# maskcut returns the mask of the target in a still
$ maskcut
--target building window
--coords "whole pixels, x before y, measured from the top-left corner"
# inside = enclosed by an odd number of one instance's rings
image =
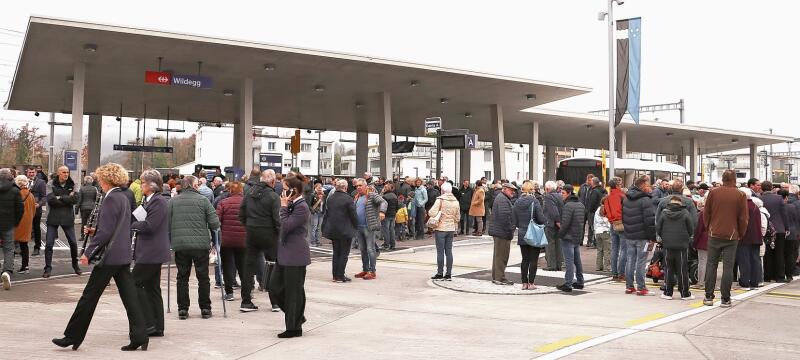
[[[427,169],[431,169],[431,161],[426,161],[425,165]]]
[[[301,146],[301,151],[304,152],[310,152],[311,150],[311,144],[306,143],[302,143]]]
[[[268,142],[267,146],[268,150],[273,151],[275,150],[276,144],[275,142]]]
[[[521,159],[521,153],[517,153],[517,161],[520,161]]]
[[[311,160],[301,160],[301,167],[304,168],[310,168],[311,166]]]
[[[484,176],[487,180],[491,182],[492,180],[492,172],[490,171],[484,171]]]
[[[289,143],[285,143],[285,151],[290,151],[291,149],[291,144]]]
[[[321,152],[324,153],[328,153],[328,147],[326,144],[325,146],[321,146]]]
[[[292,163],[291,160],[287,160],[289,161],[285,161],[283,166],[287,168],[291,168],[292,167]]]
[[[343,161],[340,165],[342,173],[343,172],[347,172],[349,171],[349,167],[350,163],[344,162]]]
[[[492,151],[488,150],[484,150],[484,161],[488,162],[491,161],[492,161]]]

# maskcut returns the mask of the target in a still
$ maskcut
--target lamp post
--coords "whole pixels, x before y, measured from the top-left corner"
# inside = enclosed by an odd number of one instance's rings
[[[609,155],[607,169],[611,178],[615,173],[615,160],[616,156],[615,151],[615,113],[614,104],[615,96],[614,45],[614,29],[613,4],[621,5],[625,2],[621,0],[608,0],[608,11],[605,13],[601,12],[598,16],[599,22],[607,19],[608,25],[608,61],[609,71],[608,96],[609,142],[608,151]]]

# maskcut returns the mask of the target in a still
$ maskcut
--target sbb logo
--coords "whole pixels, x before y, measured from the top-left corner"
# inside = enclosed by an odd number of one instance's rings
[[[159,76],[157,80],[158,80],[159,83],[165,84],[169,82],[169,77],[165,76],[161,75],[163,76]]]

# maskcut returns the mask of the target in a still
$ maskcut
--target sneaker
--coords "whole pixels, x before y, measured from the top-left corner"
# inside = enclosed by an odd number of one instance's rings
[[[42,276],[44,278],[48,278],[50,277],[50,273],[49,271],[45,271]]]
[[[186,320],[188,317],[188,310],[179,310],[178,313],[179,320]]]
[[[218,283],[219,284],[215,284],[214,287],[215,289],[219,289],[223,286],[222,285]]]
[[[231,292],[231,294],[226,294],[224,298],[225,301],[234,301],[234,296]]]
[[[444,274],[443,280],[446,281],[452,281],[452,279],[451,274],[446,274],[445,276]]]
[[[247,303],[242,303],[239,308],[240,312],[251,312],[256,311],[259,309],[256,305],[251,302]]]
[[[559,290],[563,292],[570,292],[572,291],[572,287],[566,285],[566,284],[562,284],[555,287]]]
[[[24,268],[20,268],[18,271],[19,274],[28,274],[29,272],[29,268],[27,267],[22,267]]]
[[[4,290],[10,290],[11,288],[11,278],[9,273],[4,271],[0,277],[2,277],[2,285]]]
[[[492,280],[492,283],[495,285],[503,285],[505,284],[501,281],[496,280]]]
[[[212,313],[211,309],[201,309],[201,318],[204,319],[208,319],[212,317]]]
[[[584,289],[584,284],[573,284],[572,287],[573,289],[577,289],[579,290]]]
[[[674,297],[664,294],[663,294],[659,296],[661,297],[659,298],[666,300],[672,300],[673,298]]]
[[[626,288],[625,293],[626,294],[632,294],[636,292],[635,288]]]
[[[361,272],[356,274],[355,277],[358,278],[363,278],[366,274],[367,276],[367,272],[363,271]]]
[[[513,282],[505,279],[501,281],[502,285],[511,286],[514,284]]]
[[[681,300],[686,300],[686,301],[690,300],[694,300],[695,298],[695,296],[690,294],[689,296],[685,297],[681,297]]]
[[[430,278],[432,279],[430,280],[436,281],[440,280],[444,278],[442,274],[436,274]]]
[[[345,276],[340,280],[343,282],[351,282],[352,280],[352,279],[346,276]]]
[[[280,312],[281,310],[279,306],[274,304],[272,304],[271,307],[271,312]]]
[[[714,301],[713,298],[711,298],[705,297],[703,301],[703,305],[708,306],[713,306]]]
[[[369,272],[361,279],[366,280],[371,280],[376,279],[376,275],[375,272]]]
[[[721,302],[720,307],[725,308],[730,308],[732,305],[732,303],[730,299],[726,300],[723,299]]]
[[[649,292],[649,290],[647,289],[643,289],[636,291],[636,295],[639,296],[652,296],[656,294]]]

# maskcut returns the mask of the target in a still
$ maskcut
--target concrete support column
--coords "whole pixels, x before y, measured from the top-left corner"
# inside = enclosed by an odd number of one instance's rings
[[[93,172],[96,168],[100,166],[101,152],[102,126],[102,116],[98,115],[89,115],[88,142],[88,166],[87,173]]]
[[[556,159],[555,146],[547,145],[545,147],[545,179],[549,181],[555,181],[556,179],[557,162]]]
[[[531,141],[529,145],[529,170],[529,176],[528,178],[540,183],[542,179],[541,179],[539,175],[539,171],[541,168],[539,161],[540,156],[539,147],[539,122],[534,122],[532,125]]]
[[[369,165],[368,132],[362,131],[358,131],[356,134],[356,166],[355,177],[361,177],[362,174],[368,170]]]
[[[252,168],[254,163],[252,147],[253,143],[252,129],[253,127],[253,80],[250,78],[246,78],[242,81],[240,97],[239,121],[234,127],[234,143],[235,145],[233,166],[242,168],[247,174]]]
[[[493,180],[506,178],[505,159],[505,150],[504,127],[504,123],[502,109],[499,104],[494,104],[490,106],[491,125],[494,127],[492,142],[493,149]]]
[[[471,160],[472,149],[460,149],[459,152],[459,163],[460,167],[459,178],[453,180],[458,180],[459,185],[462,180],[468,180],[473,183],[476,179],[471,178]]]
[[[690,180],[699,181],[700,177],[696,176],[699,171],[699,145],[698,140],[694,138],[690,140]]]
[[[619,151],[617,157],[620,158],[626,158],[627,154],[627,131],[623,130],[622,130],[617,138],[617,142],[619,147]]]
[[[750,178],[758,178],[757,174],[758,166],[757,168],[758,160],[758,151],[757,147],[759,147],[755,144],[751,144],[749,148],[750,157],[749,160]]]
[[[390,94],[387,92],[380,92],[377,97],[379,120],[382,126],[379,135],[380,169],[380,175],[386,179],[391,180],[393,176],[392,155],[392,135],[391,100]]]
[[[78,151],[79,157],[76,170],[71,172],[71,177],[77,184],[81,184],[81,172],[82,168],[80,159],[80,155],[83,145],[83,132],[84,100],[86,67],[86,63],[78,63],[74,66],[72,97],[72,116],[71,149]],[[56,164],[57,167],[63,164]]]

